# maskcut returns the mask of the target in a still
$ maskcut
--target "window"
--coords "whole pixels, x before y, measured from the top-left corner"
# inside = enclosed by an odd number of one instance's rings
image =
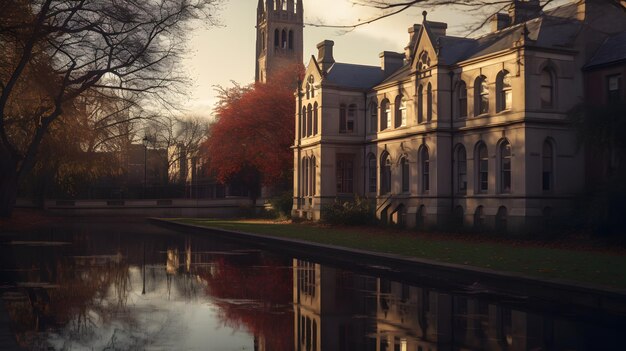
[[[459,107],[458,116],[459,118],[463,118],[467,117],[467,89],[466,85],[464,81],[460,81],[458,87],[458,109]]]
[[[355,104],[351,104],[348,109],[348,115],[346,129],[348,133],[353,133],[355,130],[355,124],[357,111],[357,107]]]
[[[417,106],[418,112],[418,123],[423,123],[423,87],[421,84],[418,89],[418,96],[417,94],[418,102]]]
[[[391,162],[389,154],[385,152],[381,158],[381,194],[386,194],[390,193],[391,189]]]
[[[307,98],[309,98],[309,91],[310,93],[310,97],[313,98],[315,97],[315,84],[314,86],[315,80],[313,75],[311,75],[308,77],[307,84]]]
[[[313,108],[313,134],[316,135],[318,134],[318,104],[319,103],[315,102]]]
[[[429,83],[427,87],[427,107],[426,105],[427,111],[427,120],[428,122],[432,121],[433,113],[433,98],[432,85]]]
[[[475,92],[475,115],[486,114],[489,110],[489,91],[487,81],[485,76],[481,76],[476,79],[474,88]]]
[[[346,133],[353,133],[355,128],[356,112],[357,108],[355,104],[351,104],[347,110],[345,105],[341,103],[340,108],[339,132],[343,134]]]
[[[401,162],[402,183],[402,192],[404,193],[408,193],[409,191],[409,180],[410,182],[409,173],[409,163],[407,157],[402,157],[400,164]]]
[[[607,77],[607,97],[609,103],[613,103],[621,101],[622,97],[621,86],[621,75],[615,75]]]
[[[316,194],[316,159],[313,155],[310,160],[310,188],[311,190],[310,195],[313,196]]]
[[[548,69],[544,69],[541,74],[540,81],[540,88],[541,108],[554,108],[554,84],[552,71]]]
[[[385,130],[389,128],[391,124],[391,113],[389,100],[385,99],[381,104],[381,130]]]
[[[422,178],[422,192],[427,193],[430,188],[430,165],[428,149],[426,147],[422,147],[420,153],[421,170]]]
[[[274,34],[274,45],[275,47],[279,47],[280,40],[279,35],[279,30],[277,29],[275,29]]]
[[[378,115],[377,106],[375,102],[370,103],[370,132],[375,134],[378,130]]]
[[[307,136],[311,136],[313,131],[312,125],[313,121],[313,115],[312,106],[310,103],[307,108]]]
[[[347,114],[346,107],[344,104],[341,104],[340,107],[339,127],[339,133],[346,133],[347,131],[346,127],[347,117],[346,112]]]
[[[294,0],[293,3],[293,10],[294,14],[297,13],[297,4],[298,0]]]
[[[354,167],[353,158],[351,155],[337,155],[336,173],[337,185],[337,194],[353,194],[353,171]]]
[[[308,191],[309,189],[309,167],[308,158],[304,157],[302,163],[302,193],[305,197],[309,195]]]
[[[498,92],[497,101],[497,112],[511,109],[512,105],[512,91],[509,72],[503,71],[498,74],[498,77],[496,83],[496,87]]]
[[[286,49],[287,47],[287,34],[286,30],[283,29],[282,31],[282,35],[281,48]]]
[[[489,175],[488,166],[489,160],[488,155],[487,148],[484,143],[480,143],[477,148],[476,155],[478,175],[478,184],[477,188],[479,193],[484,193],[488,191],[488,181]]]
[[[293,34],[294,35],[292,30],[289,31],[288,45],[289,49],[293,49],[294,38]]]
[[[306,106],[304,106],[302,110],[301,123],[301,136],[302,138],[306,137],[307,133],[306,126],[307,113]]]
[[[282,10],[285,11],[287,10],[287,0],[282,0]]]
[[[551,143],[547,140],[543,142],[542,155],[542,190],[547,192],[552,190],[553,184],[553,148]]]
[[[368,189],[370,193],[375,193],[377,190],[377,168],[376,157],[372,154],[370,154],[368,158],[368,177],[369,187]]]
[[[465,193],[467,190],[467,163],[466,150],[461,144],[457,149],[456,156],[456,163],[457,185],[457,189],[459,193]]]
[[[511,166],[512,157],[511,146],[509,142],[505,140],[501,143],[500,148],[500,171],[501,175],[500,184],[500,189],[501,193],[511,193],[511,172],[512,164]]]
[[[395,104],[395,128],[406,126],[407,122],[406,105],[406,101],[403,96],[404,95],[399,95],[396,97]]]

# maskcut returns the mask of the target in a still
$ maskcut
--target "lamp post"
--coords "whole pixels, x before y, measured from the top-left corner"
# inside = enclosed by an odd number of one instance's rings
[[[142,142],[144,146],[144,174],[143,191],[143,195],[144,199],[146,198],[147,178],[147,153],[148,139],[146,135],[142,140]]]

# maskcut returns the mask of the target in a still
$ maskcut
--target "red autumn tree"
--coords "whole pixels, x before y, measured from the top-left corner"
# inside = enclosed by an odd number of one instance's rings
[[[298,80],[302,74],[302,67],[300,65],[285,69],[271,78],[268,83],[258,83],[244,87],[236,85],[229,89],[222,89],[216,109],[216,121],[212,126],[204,148],[210,167],[220,182],[237,182],[246,186],[253,201],[258,197],[258,191],[261,185],[278,186],[289,184],[292,175],[293,163],[293,155],[290,148],[293,142],[295,123],[294,119],[295,103],[294,93]]]

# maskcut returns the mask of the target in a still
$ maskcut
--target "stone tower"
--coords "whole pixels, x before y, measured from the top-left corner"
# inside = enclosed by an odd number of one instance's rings
[[[303,64],[303,0],[259,0],[257,11],[256,68],[255,81],[266,83],[268,78],[283,67],[287,67],[293,64]]]

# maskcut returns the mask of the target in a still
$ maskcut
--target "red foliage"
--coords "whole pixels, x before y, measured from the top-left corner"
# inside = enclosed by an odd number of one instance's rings
[[[271,81],[265,84],[258,83],[247,87],[236,86],[223,92],[216,110],[217,120],[212,126],[209,137],[204,146],[209,162],[210,167],[219,181],[225,182],[237,176],[242,178],[249,183],[254,183],[253,178],[260,176],[259,181],[266,185],[275,185],[288,180],[293,168],[293,155],[290,148],[293,142],[295,123],[294,119],[296,79],[300,76],[303,69],[299,66],[288,69],[272,77]]]

